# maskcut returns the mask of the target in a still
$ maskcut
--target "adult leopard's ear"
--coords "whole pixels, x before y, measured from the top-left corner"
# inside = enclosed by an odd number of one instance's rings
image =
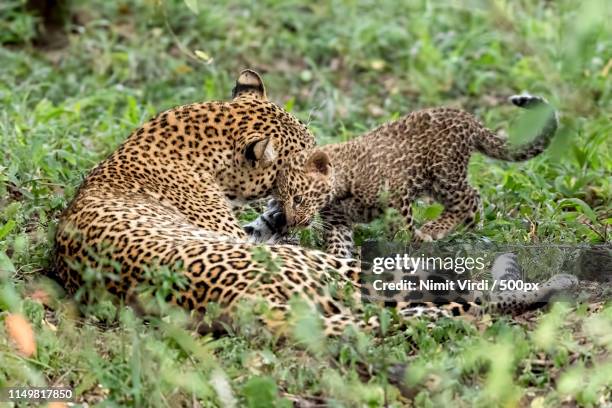
[[[266,137],[258,138],[248,143],[244,151],[244,155],[246,162],[251,164],[252,167],[266,168],[275,161],[277,156],[272,137],[268,136]]]
[[[232,91],[232,98],[236,98],[245,95],[249,95],[256,99],[265,100],[267,99],[265,88],[261,76],[256,72],[247,68],[241,72]]]
[[[321,174],[327,176],[330,174],[332,168],[330,159],[326,152],[321,151],[317,150],[311,154],[307,160],[305,165],[307,172],[312,173],[316,173]]]

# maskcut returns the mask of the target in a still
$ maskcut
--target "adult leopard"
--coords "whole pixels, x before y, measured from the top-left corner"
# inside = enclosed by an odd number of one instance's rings
[[[84,275],[93,269],[103,276],[103,283],[110,292],[129,299],[159,267],[170,266],[185,278],[185,286],[177,285],[166,300],[202,314],[211,302],[220,304],[228,317],[240,301],[265,299],[271,311],[261,318],[274,332],[284,329],[291,297],[300,297],[322,313],[327,335],[338,335],[349,325],[370,328],[377,326],[376,316],[364,319],[358,307],[351,309],[328,289],[328,284],[355,285],[359,270],[355,261],[293,246],[276,246],[264,248],[279,267],[277,272],[271,273],[255,254],[257,247],[248,242],[231,209],[231,202],[263,197],[271,192],[278,170],[287,159],[314,147],[314,138],[307,128],[290,114],[267,99],[263,82],[257,73],[246,69],[238,77],[231,102],[207,102],[182,106],[163,112],[131,134],[123,144],[87,176],[70,205],[61,216],[56,236],[55,263],[57,276],[71,293],[86,283]],[[480,307],[473,304],[451,305],[447,308],[476,313]],[[533,303],[541,294],[535,294],[511,307],[516,310]],[[493,307],[505,309],[511,306],[508,299],[503,298],[493,303]],[[400,303],[398,307],[406,314],[413,314],[416,309]],[[354,303],[359,303],[359,291],[353,291]],[[439,309],[427,308],[429,312],[440,313]]]

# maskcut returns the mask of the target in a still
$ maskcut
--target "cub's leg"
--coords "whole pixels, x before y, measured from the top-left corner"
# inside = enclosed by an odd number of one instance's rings
[[[348,216],[340,209],[325,207],[320,213],[324,227],[324,240],[326,244],[326,252],[335,256],[342,258],[356,258],[356,254],[353,237],[352,223]]]
[[[477,190],[471,187],[474,192],[476,199],[468,215],[464,221],[464,225],[468,228],[482,228],[484,216],[484,212],[481,198]]]
[[[400,199],[392,203],[394,208],[399,211],[405,222],[405,230],[413,234],[413,222],[412,207],[412,203],[418,195],[417,192],[412,189],[407,189],[407,191],[402,195]]]
[[[460,183],[454,184],[447,182],[439,182],[434,185],[434,193],[436,197],[445,207],[443,212],[436,220],[430,221],[423,225],[420,229],[415,231],[415,236],[414,241],[419,242],[426,242],[436,240],[443,238],[453,229],[462,222],[466,222],[469,226],[474,226],[476,215],[481,210],[481,201],[478,192],[463,179]]]
[[[365,205],[363,201],[357,198],[352,197],[334,202],[320,212],[325,225],[325,232],[324,236],[327,246],[327,252],[341,258],[359,258],[359,253],[355,247],[353,237],[353,225],[357,223],[366,222],[370,222],[381,214],[380,208],[376,206],[371,206]]]

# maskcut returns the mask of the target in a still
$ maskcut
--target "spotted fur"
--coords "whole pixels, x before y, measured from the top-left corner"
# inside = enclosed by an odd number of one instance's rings
[[[528,109],[542,107],[548,116],[546,123],[533,141],[522,146],[515,147],[482,125],[473,115],[457,109],[437,108],[416,111],[398,120],[384,125],[348,142],[328,145],[303,152],[289,159],[280,170],[275,192],[289,227],[309,225],[319,211],[329,253],[344,257],[353,256],[352,225],[358,222],[369,222],[380,214],[386,207],[393,207],[401,213],[408,229],[412,230],[412,204],[415,199],[425,196],[433,198],[444,205],[444,210],[438,219],[429,222],[413,232],[414,241],[430,241],[443,238],[454,228],[461,223],[471,226],[475,224],[476,216],[481,210],[481,202],[478,192],[467,181],[468,162],[473,152],[479,152],[497,159],[516,161],[526,160],[540,154],[548,145],[557,128],[557,115],[542,98],[519,94],[509,99],[514,105]],[[270,235],[259,230],[260,236]]]
[[[268,195],[275,184],[278,171],[288,159],[314,147],[314,138],[305,126],[281,108],[267,100],[263,83],[255,72],[246,70],[238,78],[231,101],[198,103],[174,108],[160,114],[135,131],[87,176],[70,204],[60,217],[55,243],[55,274],[70,293],[87,286],[87,275],[101,276],[103,285],[111,292],[129,300],[141,287],[155,280],[151,278],[166,266],[183,278],[183,284],[174,283],[165,300],[200,314],[213,302],[221,306],[224,315],[230,318],[241,301],[266,301],[270,311],[261,318],[270,329],[282,333],[286,326],[290,299],[300,297],[323,316],[326,334],[337,335],[350,325],[371,329],[378,325],[375,315],[366,319],[360,311],[358,290],[352,291],[352,309],[340,298],[339,292],[327,289],[332,282],[337,286],[358,288],[357,277],[359,269],[354,260],[340,258],[321,252],[287,245],[264,247],[249,243],[231,210],[232,202],[254,199]],[[397,308],[412,315],[415,309],[398,303]],[[474,305],[469,311],[477,312],[478,306]],[[262,260],[262,251],[270,261]],[[430,306],[429,312],[440,311]]]

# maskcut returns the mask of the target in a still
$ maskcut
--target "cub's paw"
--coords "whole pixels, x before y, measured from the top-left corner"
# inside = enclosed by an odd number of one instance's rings
[[[524,93],[519,95],[514,95],[509,98],[510,102],[519,107],[524,108],[529,108],[535,106],[549,103],[543,98],[538,96],[534,96],[527,93]]]

